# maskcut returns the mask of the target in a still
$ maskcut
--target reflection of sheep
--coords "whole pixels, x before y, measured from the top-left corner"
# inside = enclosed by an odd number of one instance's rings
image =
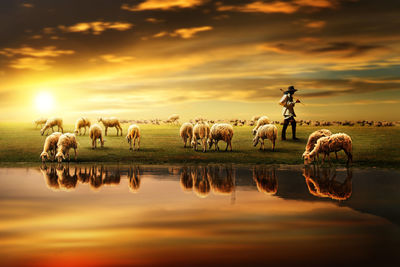
[[[330,152],[335,152],[336,158],[337,160],[337,152],[343,149],[348,158],[347,164],[352,161],[352,141],[350,137],[346,134],[342,133],[337,133],[339,134],[334,134],[330,136],[319,138],[314,148],[310,153],[305,155],[304,158],[306,164],[311,163],[314,159],[320,153],[324,153],[324,158],[323,156],[322,162],[324,162],[326,156],[330,157]]]
[[[120,182],[121,176],[119,167],[118,167],[114,170],[113,170],[109,168],[105,167],[104,175],[103,177],[102,184],[105,185],[118,185]]]
[[[34,121],[35,126],[36,130],[38,126],[43,127],[43,125],[47,122],[47,118],[40,118]]]
[[[181,128],[180,129],[180,135],[183,140],[184,144],[184,148],[186,148],[187,140],[189,140],[189,144],[191,142],[193,135],[193,126],[192,124],[187,122],[187,123],[182,124]]]
[[[200,139],[202,143],[203,151],[204,152],[206,152],[206,142],[210,135],[210,128],[207,122],[200,122],[198,124],[197,122],[193,129],[193,134],[192,141],[191,143],[195,151],[197,151],[198,140]]]
[[[91,126],[89,130],[89,137],[91,138],[92,142],[92,149],[95,149],[97,146],[97,139],[99,139],[102,147],[104,146],[104,141],[102,135],[102,129],[100,125],[96,124],[95,124]]]
[[[326,129],[321,129],[323,130],[318,130],[309,135],[308,141],[306,146],[305,151],[303,154],[303,157],[308,154],[312,151],[319,138],[332,135],[331,131],[330,131]]]
[[[208,141],[207,141],[209,145],[210,150],[213,144],[215,145],[215,150],[219,150],[218,143],[221,140],[226,142],[226,147],[225,151],[227,151],[229,145],[231,152],[232,150],[232,146],[233,128],[230,124],[224,123],[217,123],[212,126],[210,130],[210,133]]]
[[[257,132],[256,135],[253,140],[253,145],[256,147],[259,141],[261,143],[260,147],[260,151],[261,149],[265,150],[264,141],[264,139],[269,139],[272,143],[272,150],[273,152],[275,148],[275,144],[277,137],[277,128],[275,125],[271,124],[267,124],[260,127]]]
[[[256,126],[252,131],[253,135],[255,135],[256,134],[258,129],[262,126],[268,124],[270,124],[270,121],[268,117],[267,116],[263,116],[259,118],[257,122]]]
[[[54,132],[45,139],[43,151],[40,155],[40,157],[42,160],[42,162],[46,162],[44,161],[51,159],[49,158],[54,158],[57,149],[57,145],[59,138],[62,134],[63,133],[58,132]]]
[[[69,166],[64,167],[62,165],[58,167],[56,171],[57,172],[59,184],[61,189],[68,191],[69,191],[75,188],[77,184],[78,179],[77,176],[77,171],[76,167],[74,170],[74,174],[72,176],[70,173]]]
[[[130,150],[132,150],[132,140],[133,142],[133,150],[136,150],[135,144],[137,139],[138,146],[137,150],[141,149],[140,148],[140,128],[136,124],[132,124],[128,129],[128,133],[126,137],[127,141],[128,142],[130,146]]]
[[[69,157],[68,158],[68,162],[70,159],[69,151],[72,147],[73,148],[75,153],[75,162],[77,158],[77,153],[78,143],[74,134],[69,133],[65,133],[60,136],[57,145],[57,152],[56,157],[59,163],[61,163],[64,158],[65,160],[65,156]]]
[[[51,128],[52,130],[53,133],[54,131],[54,129],[52,129],[56,126],[58,127],[58,131],[60,131],[60,128],[62,133],[63,131],[63,120],[60,118],[50,118],[52,119],[48,119],[43,127],[40,132],[42,136],[47,130]]]
[[[117,131],[117,137],[120,130],[121,134],[122,137],[122,128],[118,119],[114,117],[108,118],[104,118],[100,117],[98,120],[98,122],[102,122],[105,127],[105,136],[107,136],[108,127],[115,127]]]
[[[193,181],[194,192],[200,197],[203,198],[207,196],[209,194],[210,190],[210,183],[208,179],[207,178],[207,168],[205,167],[198,167],[200,168],[196,168],[192,169],[191,174]]]
[[[93,165],[91,169],[91,174],[89,183],[92,190],[97,190],[102,186],[103,178],[103,166],[100,166],[100,170],[97,166]]]
[[[207,176],[214,193],[224,194],[228,194],[232,193],[235,187],[234,180],[233,172],[233,168],[231,166],[229,167],[224,167],[210,166],[207,172]],[[225,169],[225,175],[223,175],[223,169]]]
[[[59,185],[58,178],[57,174],[56,169],[54,166],[50,166],[50,168],[49,169],[46,165],[42,165],[40,168],[40,170],[42,173],[45,180],[46,184],[49,189],[54,190],[54,191],[59,190]]]
[[[90,129],[91,123],[89,119],[85,117],[81,117],[76,121],[74,133],[77,134],[81,135],[81,128],[84,128],[84,136],[86,133],[86,127]]]
[[[278,182],[276,177],[276,173],[274,168],[270,169],[268,169],[265,167],[254,167],[253,170],[253,180],[256,182],[257,188],[259,192],[263,192],[267,194],[276,194],[278,189]]]
[[[186,191],[192,190],[193,186],[193,180],[190,174],[190,169],[187,168],[189,167],[184,167],[181,169],[180,178],[180,184],[183,190]]]
[[[140,170],[138,166],[130,166],[129,171],[128,169],[129,187],[130,191],[134,193],[138,192],[140,185],[141,180],[140,177]]]

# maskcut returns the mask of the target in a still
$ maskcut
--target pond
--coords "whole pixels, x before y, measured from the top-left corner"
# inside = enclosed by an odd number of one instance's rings
[[[76,165],[50,165],[38,167],[14,168],[0,168],[0,266],[267,266],[324,266],[376,264],[380,266],[397,266],[400,243],[400,172],[396,170],[329,168],[260,165],[254,166],[219,165],[193,166],[175,166],[103,165],[97,164],[92,166]]]

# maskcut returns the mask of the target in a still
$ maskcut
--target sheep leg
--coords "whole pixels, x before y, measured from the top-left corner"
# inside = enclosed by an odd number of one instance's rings
[[[348,166],[351,161],[352,163],[352,153],[350,152],[346,152],[348,151],[344,150],[348,158],[347,163]]]
[[[63,132],[63,127],[61,126],[60,126],[62,134]]]
[[[229,139],[230,151],[232,151],[232,141],[230,140]]]
[[[215,150],[219,151],[219,148],[218,144],[219,140],[216,140],[215,143]]]
[[[130,138],[129,142],[130,150],[132,150],[132,140]]]
[[[133,149],[135,152],[136,148],[136,138],[134,138],[133,141]]]
[[[227,151],[229,145],[229,141],[226,142],[226,147],[225,151]]]
[[[84,128],[84,134],[83,135],[87,134],[86,133],[86,125]]]
[[[117,126],[115,126],[117,133],[117,137],[119,134],[119,130]]]
[[[275,149],[275,144],[276,140],[274,138],[272,141],[272,151],[276,150]]]
[[[95,147],[96,142],[95,139],[92,139],[92,149],[96,148]]]
[[[106,125],[105,130],[105,136],[107,136],[108,127]]]
[[[186,148],[187,138],[188,137],[185,137],[183,138],[184,142],[184,148]]]
[[[54,128],[52,127],[51,126],[52,132],[54,132]]]
[[[137,142],[138,146],[138,149],[137,150],[141,149],[140,148],[140,136],[138,139],[138,144]]]
[[[77,161],[77,150],[78,149],[74,148],[74,160]]]
[[[206,152],[206,139],[204,138],[202,139],[203,153]]]
[[[338,160],[338,158],[337,151],[335,151],[336,160]]]
[[[122,128],[123,127],[119,126],[121,134],[122,137],[123,131],[122,133]]]

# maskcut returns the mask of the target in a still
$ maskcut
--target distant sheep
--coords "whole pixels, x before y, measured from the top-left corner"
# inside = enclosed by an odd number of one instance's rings
[[[210,128],[207,122],[200,122],[198,124],[197,122],[193,129],[193,135],[191,144],[195,151],[197,151],[198,140],[200,139],[202,143],[203,151],[204,152],[206,152],[206,142],[210,135]]]
[[[189,140],[189,145],[191,141],[193,136],[193,126],[192,124],[187,122],[187,123],[182,124],[181,128],[180,129],[180,135],[184,143],[184,148],[186,148],[187,141]]]
[[[100,125],[98,124],[94,124],[90,127],[89,132],[89,136],[92,141],[92,149],[98,148],[97,147],[97,140],[98,138],[101,144],[101,147],[105,146],[104,145],[105,140],[103,138],[102,133],[102,129]]]
[[[78,119],[75,124],[75,128],[74,133],[77,134],[81,135],[81,128],[84,128],[84,136],[86,133],[86,126],[89,129],[91,125],[91,123],[89,119],[85,117],[82,117]]]
[[[229,145],[231,152],[232,150],[232,146],[233,128],[230,124],[224,123],[217,123],[212,126],[210,130],[210,135],[208,141],[207,141],[209,145],[210,150],[213,144],[215,145],[215,150],[219,150],[218,143],[221,140],[227,143],[225,151],[227,151]]]
[[[48,129],[52,129],[52,132],[54,132],[54,129],[53,129],[56,125],[58,128],[58,130],[59,132],[61,128],[61,132],[63,132],[63,120],[60,118],[50,118],[52,119],[48,119],[43,127],[40,132],[42,136]]]
[[[332,135],[331,131],[330,131],[326,129],[321,129],[323,130],[318,130],[310,134],[306,145],[305,152],[303,153],[303,157],[308,154],[314,149],[315,145],[320,138]]]
[[[310,163],[317,157],[319,153],[324,153],[324,158],[323,156],[322,162],[324,162],[325,157],[328,156],[330,160],[330,153],[334,151],[337,159],[337,154],[340,150],[344,150],[348,158],[347,165],[352,161],[352,139],[347,134],[341,133],[337,133],[339,134],[334,134],[330,136],[322,137],[318,139],[317,143],[312,151],[304,156],[304,160],[306,164]]]
[[[117,131],[117,137],[120,130],[121,135],[122,137],[122,128],[118,119],[114,117],[108,118],[102,118],[101,116],[98,120],[98,122],[102,122],[105,127],[105,136],[107,136],[108,127],[115,127]]]
[[[168,119],[164,122],[167,123],[176,123],[178,124],[179,122],[179,118],[181,117],[177,114],[172,114],[172,115],[168,117]]]
[[[47,122],[47,118],[40,118],[34,121],[35,127],[36,129],[38,126],[43,127],[43,125]]]
[[[57,145],[57,151],[56,158],[58,161],[60,163],[68,157],[68,162],[70,159],[69,150],[74,148],[75,156],[75,162],[77,158],[77,153],[78,143],[74,134],[70,133],[65,133],[60,136]]]
[[[126,137],[127,141],[128,142],[130,146],[130,150],[136,150],[136,141],[137,139],[138,146],[137,150],[141,149],[140,148],[140,137],[141,137],[139,125],[133,124],[128,128],[128,133]],[[132,146],[132,140],[133,142],[133,149]]]
[[[270,121],[268,117],[267,116],[263,116],[259,118],[257,122],[256,126],[252,131],[253,135],[256,135],[258,129],[262,126],[268,124],[270,124]]]
[[[43,151],[40,155],[40,157],[43,163],[47,160],[53,159],[55,157],[57,148],[57,145],[59,138],[62,134],[61,132],[54,132],[46,138],[44,144]]]
[[[253,140],[253,145],[256,147],[259,141],[261,143],[260,147],[260,151],[261,149],[265,150],[264,141],[264,139],[269,139],[272,143],[272,151],[274,151],[275,147],[275,145],[278,133],[277,131],[277,127],[275,125],[271,124],[268,124],[261,126],[257,131],[256,135]]]

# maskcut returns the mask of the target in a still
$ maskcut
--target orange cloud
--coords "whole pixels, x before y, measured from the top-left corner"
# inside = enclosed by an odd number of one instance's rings
[[[266,3],[266,2],[257,1],[252,3],[241,6],[224,6],[222,5],[217,8],[218,11],[232,11],[249,12],[272,13],[286,13],[288,14],[293,13],[297,11],[299,7],[293,4],[294,3],[278,1]]]
[[[134,59],[134,57],[128,56],[117,56],[113,54],[103,54],[105,55],[101,55],[100,58],[107,62],[112,63],[122,63],[130,61]]]
[[[326,23],[325,21],[310,21],[312,22],[307,22],[305,25],[306,27],[314,29],[320,29],[324,27],[325,27]]]
[[[147,18],[146,21],[152,23],[156,23],[154,24],[164,22],[164,20],[151,17],[149,18]]]
[[[42,58],[26,57],[22,57],[24,58],[19,58],[12,61],[9,65],[11,68],[20,69],[30,69],[38,71],[42,71],[51,68],[51,63],[53,63],[53,61],[46,59]]]
[[[195,34],[199,32],[212,30],[214,28],[210,26],[202,26],[202,27],[184,28],[178,29],[174,31],[174,32],[169,35],[174,36],[179,36],[184,39],[188,39],[194,37]]]
[[[95,21],[93,22],[83,22],[75,24],[71,26],[66,26],[62,25],[58,26],[58,28],[65,32],[78,32],[89,33],[89,32],[95,35],[98,35],[107,30],[110,29],[121,31],[125,31],[131,29],[134,25],[130,23],[124,22],[109,22]]]
[[[207,1],[203,0],[168,0],[170,1],[162,0],[147,0],[137,5],[122,4],[121,9],[129,11],[155,10],[156,9],[167,10],[177,8],[188,8],[201,5],[205,2]]]
[[[306,6],[320,8],[331,8],[335,7],[338,3],[338,1],[336,0],[296,0],[293,2],[300,6]]]
[[[55,46],[46,46],[48,47],[44,47],[41,49],[36,49],[31,47],[11,48],[5,48],[2,50],[0,50],[0,54],[2,54],[8,57],[11,57],[15,55],[19,55],[33,57],[57,57],[63,55],[68,55],[73,54],[76,52],[72,50],[57,50]]]

